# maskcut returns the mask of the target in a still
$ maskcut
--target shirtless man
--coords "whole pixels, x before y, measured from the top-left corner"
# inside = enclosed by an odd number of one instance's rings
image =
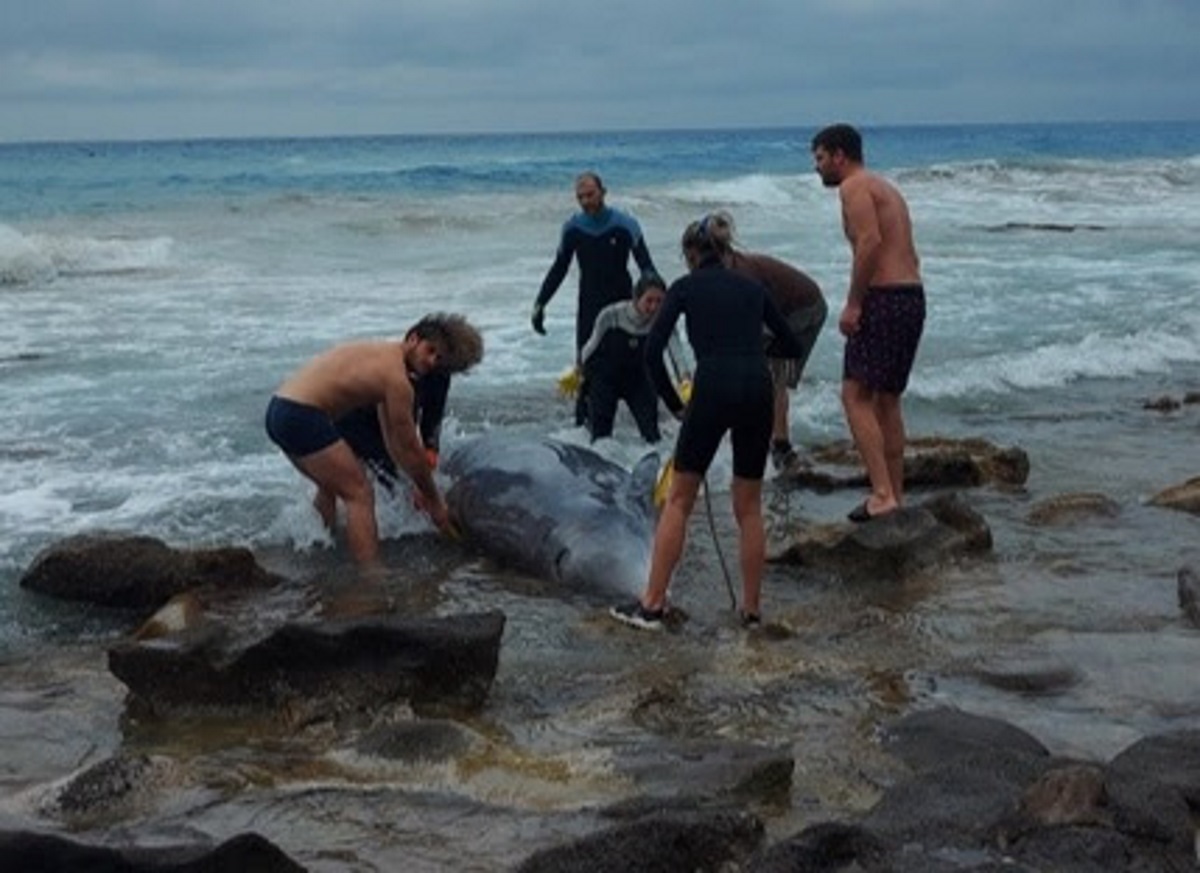
[[[852,251],[851,277],[846,302],[839,320],[839,329],[847,339],[844,355],[842,401],[849,428],[870,480],[871,495],[848,515],[852,521],[864,522],[899,508],[903,502],[903,462],[906,436],[900,405],[924,326],[925,298],[907,203],[894,185],[864,167],[861,134],[850,125],[836,124],[819,131],[811,142],[815,168],[826,187],[839,187],[844,231]]]
[[[348,545],[355,561],[362,565],[377,564],[379,547],[373,488],[355,453],[336,428],[334,420],[354,408],[378,405],[388,454],[400,469],[404,470],[416,486],[418,503],[440,530],[451,531],[448,509],[436,484],[414,418],[414,379],[440,372],[464,372],[481,359],[483,347],[478,332],[459,315],[429,314],[408,331],[403,340],[361,341],[338,344],[310,361],[280,385],[266,408],[266,432],[304,475],[318,485],[313,504],[331,530],[336,519],[336,501],[341,500],[345,507]]]

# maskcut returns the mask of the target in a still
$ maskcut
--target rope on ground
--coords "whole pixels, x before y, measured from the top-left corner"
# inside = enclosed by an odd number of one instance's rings
[[[706,476],[703,483],[706,514],[713,542],[720,564],[726,589],[730,599],[731,609],[737,611],[737,602],[730,574],[717,532],[707,480]]]
[[[715,551],[718,557],[726,589],[730,599],[731,609],[737,610],[737,601],[728,567],[716,528],[707,477],[705,476],[702,483],[703,487],[706,516]],[[668,343],[667,352],[677,384],[691,381],[690,375],[686,373],[672,352]],[[685,398],[685,404],[691,398]],[[672,463],[668,460],[668,469]]]

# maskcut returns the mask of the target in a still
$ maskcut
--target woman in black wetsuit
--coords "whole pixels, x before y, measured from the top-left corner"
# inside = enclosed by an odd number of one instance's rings
[[[670,411],[682,420],[674,455],[672,484],[656,530],[648,585],[639,600],[610,609],[613,618],[643,629],[659,629],[663,623],[668,585],[682,553],[688,521],[702,481],[725,433],[730,432],[733,463],[732,502],[739,529],[739,549],[743,586],[742,619],[747,626],[759,624],[761,582],[765,560],[765,535],[761,509],[761,491],[773,421],[773,386],[762,344],[762,325],[768,326],[786,357],[802,357],[804,350],[760,283],[726,269],[709,233],[707,216],[685,229],[681,245],[691,273],[673,282],[644,345],[648,365],[655,387]],[[663,352],[679,315],[685,316],[687,333],[697,364],[690,402],[685,409],[664,366]]]

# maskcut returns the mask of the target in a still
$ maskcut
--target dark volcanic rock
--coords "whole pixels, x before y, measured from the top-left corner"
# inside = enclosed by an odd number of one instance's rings
[[[249,550],[235,547],[203,550],[181,550],[172,548],[154,537],[110,534],[88,534],[66,538],[42,551],[20,579],[20,587],[57,598],[123,608],[155,609],[177,594],[190,589],[209,586],[220,589],[262,588],[283,581],[260,567]]]
[[[437,702],[472,708],[482,705],[494,679],[505,618],[500,611],[435,618],[372,617],[320,623],[289,623],[257,638],[245,639],[222,625],[209,624],[187,632],[144,641],[127,640],[109,649],[109,670],[129,688],[135,705],[156,714],[212,707],[263,710],[290,709],[295,717],[372,709],[401,699],[416,704]]]
[[[777,555],[771,557],[772,562],[793,564],[834,571],[848,581],[862,581],[899,579],[916,570],[965,556],[991,550],[991,532],[983,518],[954,494],[944,494],[917,506],[909,506],[862,524],[834,524],[803,531]]]
[[[649,817],[598,832],[565,845],[537,852],[517,867],[517,873],[672,873],[677,870],[692,873],[720,873],[751,854],[763,839],[763,822],[748,813],[714,812]]]
[[[904,481],[906,488],[957,488],[976,487],[988,484],[1009,488],[1022,486],[1028,479],[1030,464],[1027,453],[1017,447],[1000,447],[979,438],[955,439],[937,437],[911,438],[906,445],[904,463]],[[782,484],[825,492],[839,489],[864,487],[868,482],[852,442],[840,441],[815,448],[812,452],[812,462],[791,465],[777,477]]]
[[[30,831],[0,832],[0,870],[24,873],[61,873],[65,871],[86,871],[92,873],[214,873],[218,871],[254,871],[258,873],[304,873],[305,868],[290,859],[283,851],[261,836],[251,833],[238,835],[216,846],[184,846],[144,849],[89,845],[55,835]]]

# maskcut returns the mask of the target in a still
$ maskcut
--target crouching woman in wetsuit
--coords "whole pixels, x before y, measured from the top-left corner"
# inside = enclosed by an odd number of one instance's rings
[[[682,250],[691,272],[673,283],[647,337],[645,352],[652,380],[671,413],[683,417],[674,455],[672,484],[656,530],[647,586],[639,600],[610,609],[613,618],[642,629],[662,628],[671,578],[682,554],[688,521],[705,475],[725,433],[730,432],[733,463],[732,501],[739,532],[739,550],[743,587],[742,622],[749,627],[760,623],[760,590],[765,561],[765,536],[760,496],[773,425],[773,384],[762,342],[763,324],[771,330],[786,357],[802,357],[805,351],[761,284],[726,268],[709,234],[707,218],[689,225],[682,237]],[[691,398],[685,410],[663,363],[663,352],[679,315],[685,316],[687,333],[697,364]]]

